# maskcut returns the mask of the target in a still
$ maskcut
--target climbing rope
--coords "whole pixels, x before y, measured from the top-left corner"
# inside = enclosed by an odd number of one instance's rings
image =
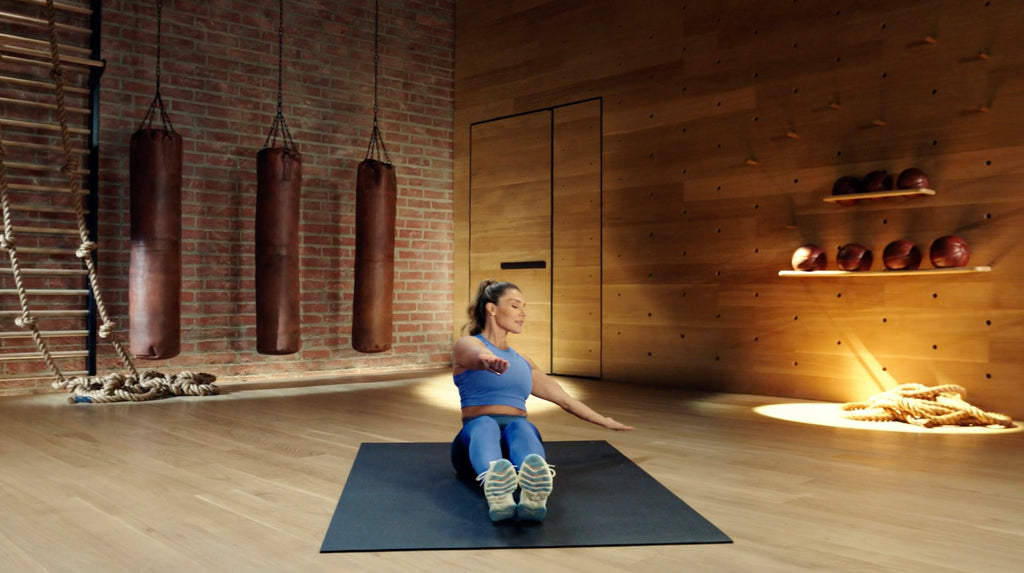
[[[841,405],[842,415],[848,419],[864,421],[898,421],[929,428],[946,425],[973,426],[997,426],[1008,428],[1014,427],[1012,418],[1006,415],[984,411],[965,401],[966,391],[963,387],[951,384],[929,387],[918,384],[905,384],[874,396],[865,402],[852,402]]]
[[[127,351],[116,337],[116,325],[110,318],[101,294],[98,276],[92,254],[97,245],[91,241],[80,194],[79,163],[72,150],[64,99],[65,82],[56,33],[56,20],[53,0],[47,0],[46,9],[52,65],[50,75],[54,83],[61,142],[65,163],[61,170],[65,174],[74,203],[79,235],[81,243],[75,254],[85,263],[92,293],[101,323],[98,329],[98,335],[112,344],[130,375],[114,374],[103,377],[79,377],[67,379],[56,364],[32,314],[23,281],[21,265],[18,256],[12,218],[5,158],[7,154],[0,131],[0,204],[3,210],[4,233],[0,240],[0,249],[8,252],[21,307],[21,314],[15,321],[17,326],[30,329],[36,346],[54,377],[52,386],[57,389],[65,388],[73,395],[68,402],[106,402],[150,400],[175,395],[209,395],[218,393],[218,387],[212,383],[216,378],[210,374],[186,372],[168,377],[152,371],[138,373]],[[163,109],[158,86],[156,100]]]

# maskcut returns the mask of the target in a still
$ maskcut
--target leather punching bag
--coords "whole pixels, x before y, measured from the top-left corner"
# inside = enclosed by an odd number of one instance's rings
[[[132,134],[130,142],[130,243],[129,294],[130,350],[135,357],[146,359],[168,359],[180,353],[181,265],[181,202],[183,146],[181,136],[171,130],[146,128]]]
[[[382,352],[390,349],[392,340],[395,226],[397,194],[396,174],[393,165],[373,159],[366,159],[359,164],[357,173],[355,275],[353,309],[352,345],[355,350],[366,353]]]
[[[255,267],[256,295],[257,350],[260,354],[279,355],[297,353],[301,345],[300,326],[299,228],[301,189],[301,155],[295,150],[282,147],[263,148],[257,155],[256,247]]]

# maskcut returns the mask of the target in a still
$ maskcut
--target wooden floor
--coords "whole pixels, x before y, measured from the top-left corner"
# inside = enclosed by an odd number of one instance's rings
[[[819,571],[970,572],[1015,570],[1024,560],[1024,432],[955,435],[879,432],[801,424],[759,416],[751,407],[780,401],[749,396],[688,394],[664,389],[641,389],[565,379],[566,388],[599,410],[639,428],[633,433],[609,433],[554,409],[534,409],[532,416],[548,440],[606,439],[734,539],[726,545],[613,547],[561,549],[318,554],[319,547],[360,442],[448,441],[458,426],[457,395],[448,377],[434,375],[288,387],[224,385],[224,395],[130,404],[68,406],[60,395],[0,399],[0,570],[13,572],[228,571],[318,572],[503,571],[673,572],[680,571]]]

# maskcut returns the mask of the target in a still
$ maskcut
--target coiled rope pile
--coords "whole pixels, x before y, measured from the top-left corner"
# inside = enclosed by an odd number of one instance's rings
[[[997,426],[1009,428],[1014,426],[1012,418],[1006,415],[984,411],[970,404],[963,399],[967,392],[962,386],[950,384],[930,387],[919,384],[905,384],[874,396],[865,402],[854,402],[843,404],[841,408],[843,417],[854,420],[867,421],[898,421],[929,428],[946,425],[973,426]]]
[[[154,400],[167,397],[189,395],[202,396],[218,394],[219,389],[213,383],[215,376],[206,373],[184,372],[168,376],[153,370],[147,370],[138,375],[112,374],[104,377],[74,378],[61,383],[74,395],[68,398],[68,403],[99,403]]]

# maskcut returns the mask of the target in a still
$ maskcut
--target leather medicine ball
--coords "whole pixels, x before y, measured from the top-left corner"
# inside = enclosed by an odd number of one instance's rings
[[[873,192],[888,191],[893,189],[893,181],[891,176],[884,170],[877,170],[869,173],[863,178],[862,183],[864,192]]]
[[[927,174],[923,171],[917,168],[912,167],[902,171],[899,175],[896,183],[898,189],[926,189],[930,188],[930,182]]]
[[[937,238],[931,245],[929,253],[931,262],[934,267],[939,268],[962,267],[967,265],[970,255],[970,251],[968,243],[964,239],[952,235],[948,235]]]
[[[836,180],[831,191],[833,196],[855,194],[863,192],[863,187],[861,182],[858,178],[851,176],[842,176]],[[856,204],[856,199],[845,200],[837,201],[838,204],[846,206]]]
[[[837,256],[837,266],[840,270],[847,271],[869,271],[873,263],[873,252],[861,244],[854,243],[850,243],[840,247]]]
[[[805,271],[824,270],[827,265],[827,257],[823,249],[815,245],[805,245],[798,248],[793,254],[791,262],[793,269],[799,271]]]
[[[919,268],[922,259],[920,251],[916,245],[911,241],[907,240],[897,240],[889,243],[885,248],[883,252],[883,262],[886,269],[891,270],[915,270]]]

